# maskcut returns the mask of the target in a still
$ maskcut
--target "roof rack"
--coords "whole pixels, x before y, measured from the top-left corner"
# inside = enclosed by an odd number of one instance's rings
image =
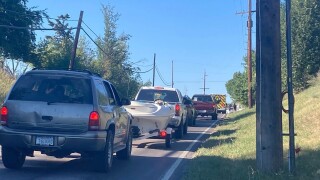
[[[36,67],[31,70],[62,70],[69,71],[82,72],[90,74],[88,75],[92,75],[96,76],[101,77],[101,75],[97,73],[91,72],[90,70],[84,69],[77,69],[61,68],[62,69],[54,68],[38,68]]]

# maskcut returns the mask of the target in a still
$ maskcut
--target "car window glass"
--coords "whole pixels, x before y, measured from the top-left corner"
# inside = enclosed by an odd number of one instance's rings
[[[116,105],[116,101],[111,89],[111,88],[109,84],[110,83],[104,82],[103,82],[106,89],[106,93],[107,92],[110,105]]]
[[[175,91],[165,90],[147,89],[141,89],[138,95],[136,100],[143,101],[153,101],[159,98],[163,100],[163,101],[170,102],[179,102],[179,98],[177,92]]]
[[[14,86],[9,96],[9,100],[37,101],[53,102],[64,103],[92,104],[92,96],[91,83],[90,79],[85,79],[73,77],[45,75],[25,75],[20,77]]]
[[[105,87],[102,82],[103,81],[101,81],[97,79],[95,80],[96,88],[97,96],[98,100],[98,104],[102,106],[104,106],[109,105],[109,101]]]
[[[115,88],[112,84],[110,84],[112,91],[113,91],[116,102],[117,105],[120,105],[121,104],[119,95],[118,94]]]
[[[204,96],[194,96],[192,99],[195,101],[212,102],[213,102],[213,101],[210,95],[206,96],[202,95]]]

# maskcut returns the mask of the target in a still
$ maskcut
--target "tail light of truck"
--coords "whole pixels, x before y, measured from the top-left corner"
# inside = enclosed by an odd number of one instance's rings
[[[159,134],[161,138],[165,138],[167,135],[167,134],[166,130],[161,130],[159,133]]]
[[[3,106],[1,109],[1,116],[0,121],[1,119],[1,125],[6,125],[7,124],[8,116],[8,111],[7,107]]]
[[[99,129],[100,121],[99,123],[100,119],[99,121],[100,118],[99,113],[95,111],[92,111],[89,116],[89,130],[97,130]]]
[[[175,114],[176,116],[180,116],[180,114],[181,106],[178,104],[176,104],[175,107]]]

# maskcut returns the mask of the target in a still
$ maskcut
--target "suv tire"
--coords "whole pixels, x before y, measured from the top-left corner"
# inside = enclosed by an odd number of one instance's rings
[[[4,166],[9,169],[20,169],[23,165],[25,161],[26,155],[19,151],[13,148],[5,147],[2,146],[2,161]]]
[[[183,133],[184,129],[183,120],[181,120],[178,128],[175,132],[175,136],[177,139],[181,139],[183,137]]]
[[[126,148],[117,152],[116,155],[118,159],[126,160],[130,159],[131,155],[132,147],[132,135],[131,126],[130,129],[126,143]]]
[[[196,126],[196,118],[193,118],[192,125],[192,126]]]
[[[185,136],[187,134],[188,128],[188,123],[187,120],[184,124],[183,133]]]
[[[98,170],[103,172],[107,172],[111,169],[113,161],[113,150],[114,134],[112,130],[108,130],[107,132],[107,136],[105,148],[103,152],[99,153],[99,154],[96,158],[97,164],[97,168]]]
[[[172,140],[171,135],[172,134],[167,134],[165,138],[165,144],[166,148],[171,148],[172,141],[170,140]]]
[[[212,114],[212,120],[217,120],[217,113],[213,113],[215,114]]]

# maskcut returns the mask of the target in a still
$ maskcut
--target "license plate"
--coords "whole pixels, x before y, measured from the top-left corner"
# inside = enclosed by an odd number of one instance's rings
[[[35,143],[36,145],[45,146],[52,146],[54,145],[53,140],[54,138],[50,136],[37,136],[36,139],[36,143]]]

